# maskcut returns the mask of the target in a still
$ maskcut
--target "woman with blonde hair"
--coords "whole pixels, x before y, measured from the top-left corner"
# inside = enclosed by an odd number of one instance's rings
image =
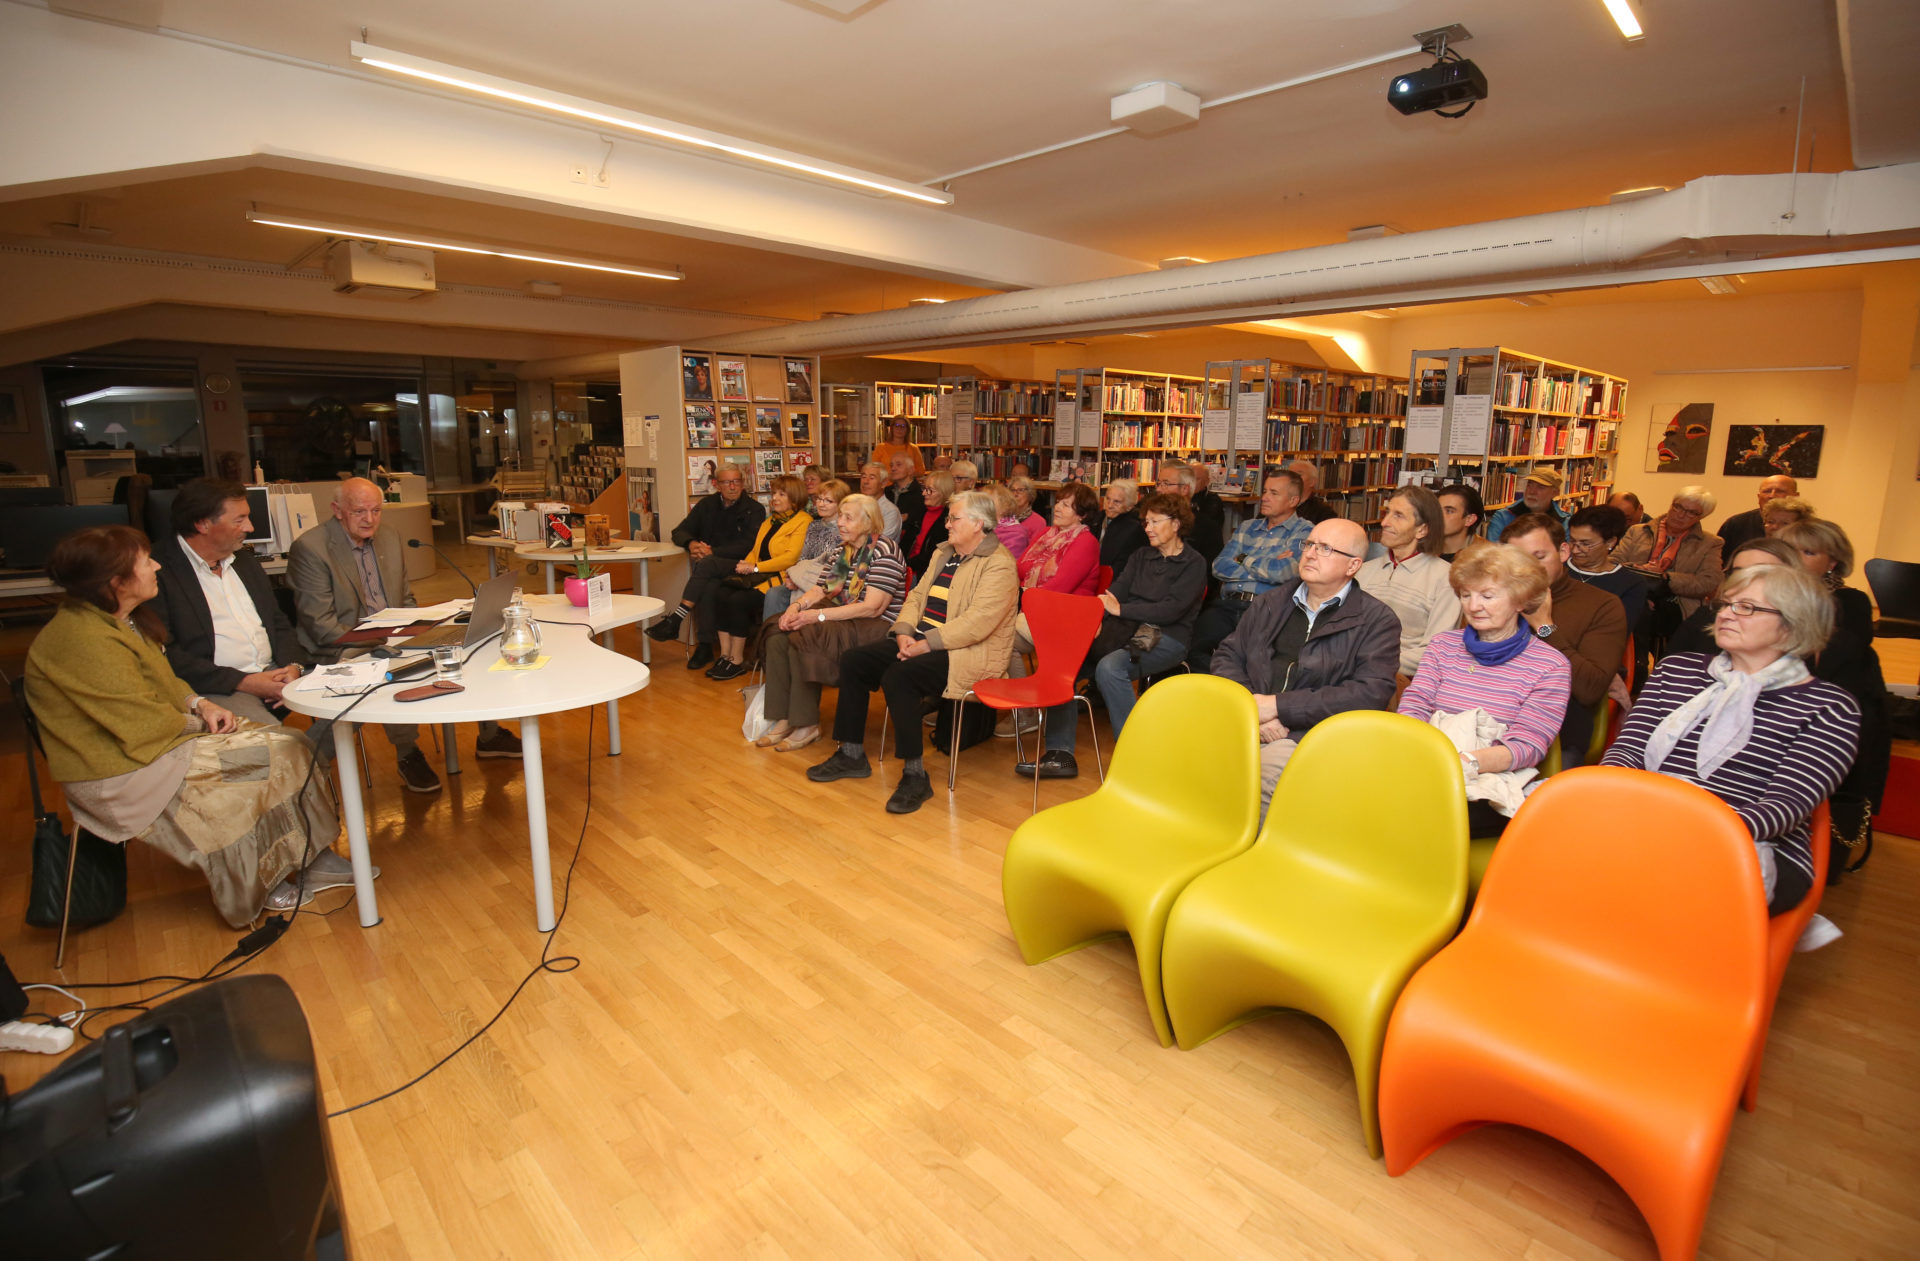
[[[1771,500],[1760,510],[1763,522],[1764,537],[1774,538],[1787,526],[1816,519],[1818,514],[1812,505],[1798,496],[1782,496]]]

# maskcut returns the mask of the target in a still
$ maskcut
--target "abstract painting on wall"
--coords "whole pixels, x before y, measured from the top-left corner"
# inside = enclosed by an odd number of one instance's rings
[[[1726,476],[1764,477],[1782,474],[1799,479],[1812,479],[1818,475],[1824,432],[1823,425],[1743,425],[1729,425],[1727,450],[1723,472]]]
[[[1711,437],[1714,403],[1692,403],[1675,407],[1656,405],[1651,418],[1649,447],[1645,472],[1703,474],[1706,469],[1707,454]],[[1662,411],[1669,413],[1663,423]]]

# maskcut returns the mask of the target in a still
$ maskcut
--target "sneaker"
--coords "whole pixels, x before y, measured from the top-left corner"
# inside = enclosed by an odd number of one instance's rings
[[[695,646],[686,663],[686,669],[691,670],[702,669],[713,664],[717,654],[713,645],[702,643]]]
[[[1038,777],[1044,779],[1059,779],[1076,778],[1078,774],[1077,762],[1071,751],[1047,750],[1042,754],[1038,766]],[[1024,778],[1033,778],[1035,774],[1035,764],[1031,762],[1020,762],[1015,765],[1015,774]]]
[[[662,618],[646,630],[646,634],[657,642],[668,642],[678,638],[686,613],[685,608],[681,607]]]
[[[744,664],[724,657],[714,663],[707,673],[707,677],[719,681],[725,681],[737,678],[749,673],[749,668]]]
[[[776,752],[792,752],[807,747],[821,738],[821,728],[816,725],[794,730],[783,739],[773,746]]]
[[[1011,738],[1017,735],[1029,734],[1039,729],[1042,724],[1034,711],[1028,709],[1002,711],[995,727],[994,735],[999,738]]]
[[[478,737],[475,744],[476,756],[481,759],[498,758],[509,758],[518,759],[523,757],[522,745],[519,736],[503,728],[497,728],[491,735]]]
[[[425,794],[441,791],[442,785],[419,747],[415,745],[399,757],[397,765],[402,784],[407,790]]]
[[[842,750],[836,749],[832,756],[824,762],[809,768],[806,773],[809,779],[818,783],[828,783],[847,778],[866,778],[871,776],[871,765],[864,753],[856,757],[849,755]]]
[[[928,774],[923,771],[905,773],[886,804],[887,813],[904,814],[916,812],[924,803],[932,798],[933,792]]]

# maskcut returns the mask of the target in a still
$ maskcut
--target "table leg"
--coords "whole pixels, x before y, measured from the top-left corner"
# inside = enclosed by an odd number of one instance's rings
[[[650,596],[648,566],[646,560],[636,562],[635,566],[638,571],[638,593],[644,598]],[[642,662],[650,665],[651,657],[650,648],[651,638],[645,634],[646,621],[644,618],[639,625],[642,632]]]
[[[521,733],[532,872],[537,927],[540,932],[551,931],[555,925],[540,730],[540,719],[536,714],[522,720]]]
[[[457,775],[461,773],[455,736],[456,730],[453,724],[441,724],[441,738],[446,772],[450,775]]]
[[[490,580],[498,575],[497,549],[490,546],[484,549],[487,555],[488,575]]]
[[[608,749],[609,756],[619,756],[622,752],[618,697],[607,701]],[[614,650],[614,632],[609,630],[602,635],[602,643],[609,651]]]
[[[336,720],[332,725],[336,765],[341,791],[341,805],[348,835],[359,922],[363,928],[377,925],[380,921],[376,899],[355,741],[356,724]]]
[[[546,593],[550,595],[555,594],[555,563],[550,560],[544,562]]]

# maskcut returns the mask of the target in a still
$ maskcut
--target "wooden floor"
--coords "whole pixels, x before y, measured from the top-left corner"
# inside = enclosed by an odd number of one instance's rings
[[[682,670],[683,648],[656,652],[654,686],[623,704],[624,756],[610,760],[583,712],[545,725],[555,868],[563,872],[592,790],[591,813],[557,950],[581,958],[577,972],[537,977],[495,1029],[435,1076],[398,1097],[331,1123],[358,1258],[1411,1258],[1653,1258],[1652,1240],[1626,1196],[1589,1162],[1546,1138],[1504,1127],[1466,1135],[1399,1180],[1365,1154],[1346,1057],[1327,1028],[1297,1015],[1259,1021],[1189,1053],[1157,1046],[1126,946],[1102,945],[1032,969],[1021,964],[1000,907],[1000,857],[1029,796],[1004,740],[967,753],[957,791],[903,821],[882,812],[895,764],[870,781],[815,787],[801,774],[828,746],[786,756],[743,747],[737,693]],[[1720,1259],[1920,1256],[1920,843],[1886,839],[1867,872],[1828,893],[1827,910],[1848,935],[1790,970],[1774,1023],[1759,1113],[1737,1116],[1701,1254]],[[329,1108],[351,1105],[399,1084],[453,1047],[494,1012],[537,957],[518,763],[476,762],[440,797],[399,792],[388,747],[375,738],[372,830],[385,923],[363,931],[351,912],[306,917],[253,967],[287,977],[310,1018]],[[234,944],[195,877],[135,845],[127,913],[76,938],[64,975],[73,980],[204,970]],[[0,725],[0,800],[16,842],[0,852],[0,948],[22,979],[50,979],[54,935],[21,926],[28,814],[17,721]],[[21,1089],[52,1065],[41,1056],[0,1056],[10,1089]],[[0,631],[0,665],[14,673],[33,628]],[[1043,802],[1091,789],[1091,778],[1043,786]]]

